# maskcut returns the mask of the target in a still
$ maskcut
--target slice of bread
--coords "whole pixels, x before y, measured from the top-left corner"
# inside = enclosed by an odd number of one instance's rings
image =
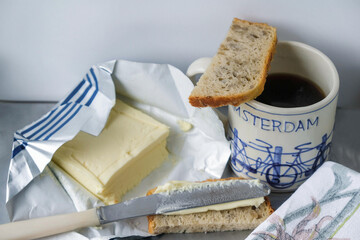
[[[254,99],[262,93],[266,79],[272,56],[275,50],[277,39],[275,28],[263,23],[254,23],[235,18],[225,39],[220,46],[216,55],[214,56],[210,65],[201,77],[192,92],[189,98],[190,104],[195,107],[218,107],[226,105],[232,105],[236,106],[244,102]]]
[[[224,231],[245,230],[254,229],[268,217],[274,211],[271,206],[269,199],[265,196],[265,201],[257,208],[253,206],[241,207],[233,209],[217,211],[210,210],[206,212],[181,215],[154,215],[148,216],[148,230],[151,234],[174,233],[182,233],[205,232]],[[225,178],[227,179],[207,180],[208,181],[224,181],[232,179],[240,179],[238,178]],[[156,188],[149,190],[148,195],[155,193]]]

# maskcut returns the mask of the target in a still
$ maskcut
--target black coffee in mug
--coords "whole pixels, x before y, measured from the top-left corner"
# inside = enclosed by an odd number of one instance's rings
[[[256,100],[265,104],[277,107],[289,108],[298,107],[302,107],[306,106],[311,105],[325,98],[326,95],[320,87],[310,80],[301,76],[292,74],[284,73],[277,73],[275,74],[270,74],[267,78],[263,92]]]

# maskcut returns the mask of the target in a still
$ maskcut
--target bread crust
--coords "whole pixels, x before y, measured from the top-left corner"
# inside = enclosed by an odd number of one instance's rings
[[[193,96],[192,93],[189,97],[189,101],[192,106],[197,107],[219,107],[229,105],[237,106],[242,103],[247,102],[256,98],[263,92],[266,80],[268,70],[270,69],[270,64],[276,49],[277,39],[276,32],[276,28],[272,27],[265,23],[256,23],[243,20],[236,18],[234,18],[233,22],[241,22],[246,23],[252,25],[264,26],[273,28],[275,32],[275,37],[271,43],[271,45],[267,53],[264,66],[260,74],[261,77],[254,88],[242,93],[230,95],[231,96]]]
[[[149,215],[148,217],[147,215],[148,223],[148,232],[151,234],[158,234],[156,231],[156,226],[155,219],[156,215]],[[201,182],[214,182],[218,181],[237,180],[245,180],[245,178],[239,177],[228,177],[230,178],[216,179],[209,179],[202,181],[198,181]],[[264,203],[261,204],[267,205],[266,206],[267,211],[268,209],[268,216],[272,214],[274,211],[274,210],[271,205],[270,201],[268,197],[264,197],[265,199]],[[156,192],[157,187],[151,189],[147,192],[146,196],[154,194],[155,190]]]

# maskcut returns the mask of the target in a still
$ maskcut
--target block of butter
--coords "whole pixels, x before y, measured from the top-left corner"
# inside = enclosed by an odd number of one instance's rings
[[[83,132],[79,132],[74,139],[61,146],[55,153],[52,160],[66,172],[106,204],[111,204],[119,202],[124,194],[136,185],[153,170],[161,165],[168,155],[166,148],[166,139],[169,134],[169,128],[165,125],[159,122],[147,115],[127,105],[118,99],[116,104],[111,111],[105,127],[98,137]]]

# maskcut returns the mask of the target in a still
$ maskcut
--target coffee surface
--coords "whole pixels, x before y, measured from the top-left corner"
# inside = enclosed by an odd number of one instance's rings
[[[265,85],[264,91],[256,100],[265,104],[273,106],[287,108],[308,106],[313,104],[324,99],[326,95],[320,87],[310,80],[301,76],[292,74],[284,73],[278,73],[274,74],[270,74],[267,78]]]

